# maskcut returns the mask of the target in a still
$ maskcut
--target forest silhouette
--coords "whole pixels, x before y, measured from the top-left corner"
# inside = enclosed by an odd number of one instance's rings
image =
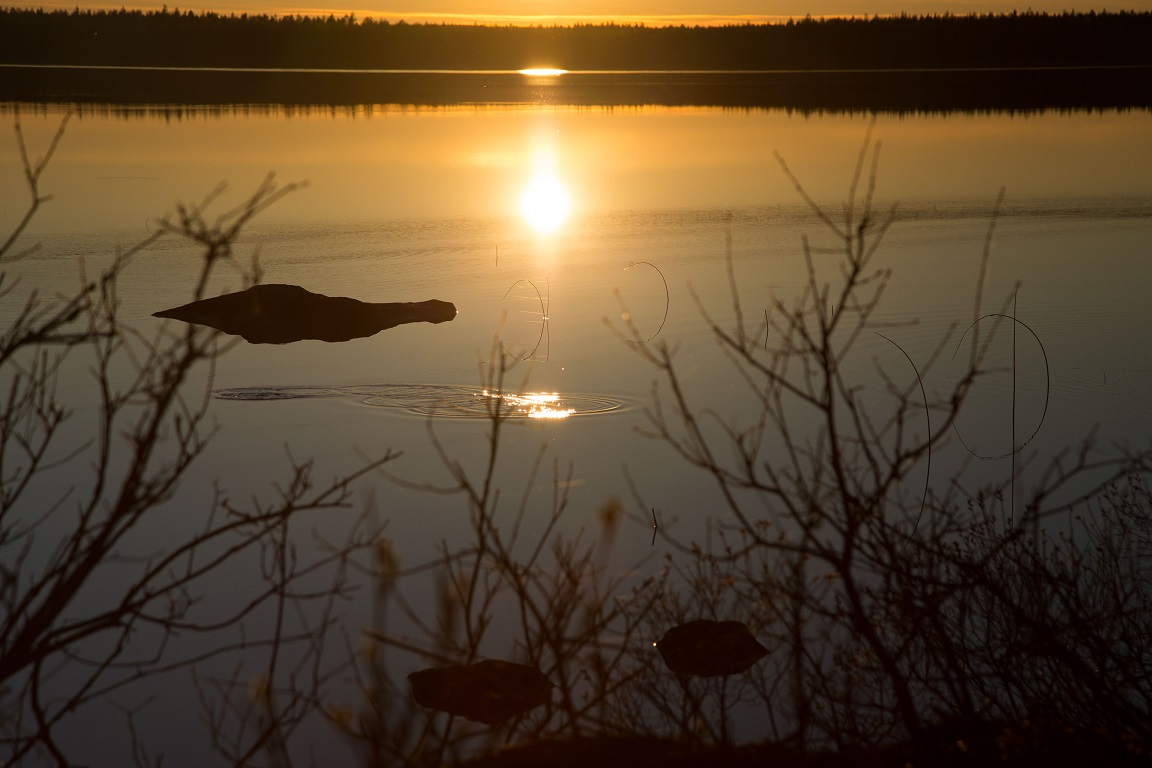
[[[367,18],[324,16],[223,15],[209,12],[102,10],[50,11],[0,8],[0,64],[116,66],[356,69],[515,70],[531,66],[551,66],[574,70],[798,70],[1152,66],[1152,13],[1144,12],[908,16],[847,19],[799,19],[780,24],[753,24],[712,27],[654,27],[614,24],[528,27],[395,23]]]

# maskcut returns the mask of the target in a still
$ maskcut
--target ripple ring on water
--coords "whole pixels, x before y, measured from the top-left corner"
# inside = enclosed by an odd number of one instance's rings
[[[498,405],[500,414],[508,418],[561,418],[623,412],[631,407],[626,401],[601,395],[585,394],[490,392],[481,388],[443,385],[382,384],[337,387],[273,386],[235,388],[214,391],[215,398],[227,400],[273,401],[330,397],[344,397],[368,406],[394,408],[411,415],[456,418],[490,419]]]

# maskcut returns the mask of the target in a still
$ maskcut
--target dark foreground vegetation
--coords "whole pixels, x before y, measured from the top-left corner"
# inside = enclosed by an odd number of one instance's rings
[[[57,65],[386,69],[510,70],[547,65],[572,70],[753,70],[973,68],[1123,66],[1152,64],[1152,13],[1142,12],[941,16],[789,21],[785,24],[728,26],[708,28],[590,25],[567,27],[505,27],[392,23],[352,17],[235,16],[173,11],[55,11],[0,9],[0,63]]]
[[[428,427],[445,472],[439,485],[416,485],[390,473],[391,450],[322,483],[306,459],[291,460],[284,480],[251,497],[182,495],[182,483],[212,437],[211,368],[227,348],[215,330],[189,323],[141,334],[120,317],[116,284],[135,256],[164,236],[196,243],[201,277],[188,298],[206,299],[207,277],[223,264],[245,268],[237,239],[251,220],[288,191],[270,179],[241,205],[217,214],[219,193],[176,210],[151,237],[124,251],[70,294],[0,278],[10,319],[0,334],[0,372],[8,389],[0,426],[0,762],[65,766],[115,758],[90,754],[76,727],[95,711],[115,711],[125,765],[170,763],[150,745],[148,722],[203,731],[222,765],[436,766],[482,760],[484,765],[1147,765],[1152,731],[1152,450],[1075,445],[1045,465],[1019,442],[995,479],[974,480],[959,466],[939,467],[933,452],[950,441],[995,340],[1022,323],[976,285],[972,323],[963,336],[959,373],[932,387],[924,383],[956,336],[916,363],[894,343],[871,379],[855,380],[841,364],[865,334],[894,332],[874,320],[890,276],[872,261],[896,215],[873,206],[877,146],[867,143],[843,209],[830,214],[811,201],[782,158],[779,165],[839,247],[834,251],[796,246],[809,271],[807,288],[787,303],[742,293],[730,258],[731,307],[702,317],[724,352],[736,396],[750,405],[739,420],[722,419],[689,393],[673,344],[645,338],[625,322],[614,330],[657,379],[644,429],[674,455],[671,471],[690,472],[717,491],[715,508],[652,510],[640,495],[580,511],[590,530],[564,535],[573,470],[540,454],[525,476],[526,494],[495,484],[509,412],[490,397],[486,442],[459,456]],[[385,515],[404,514],[389,492],[394,482],[440,495],[457,508],[466,537],[429,562],[405,563],[368,502],[358,511],[354,490],[372,485]],[[29,197],[27,212],[0,246],[5,267],[36,249],[20,235],[48,198],[42,174],[55,147],[25,148],[17,122],[17,140]],[[651,530],[665,559],[638,564],[647,577],[629,586],[602,556],[622,525]],[[507,391],[514,360],[494,346],[483,382],[489,391]],[[69,403],[79,389],[56,384],[70,365],[92,377],[89,402]],[[201,716],[175,722],[165,708],[191,688]],[[310,521],[317,512],[348,525],[345,537],[320,539]],[[672,518],[709,515],[708,537],[685,537]],[[688,627],[737,628],[737,633],[689,632],[702,660],[671,643]],[[500,691],[490,707],[476,704],[476,685]],[[974,258],[983,276],[993,255],[976,245]],[[95,430],[71,429],[75,418],[93,418]],[[756,734],[742,745],[736,722]]]

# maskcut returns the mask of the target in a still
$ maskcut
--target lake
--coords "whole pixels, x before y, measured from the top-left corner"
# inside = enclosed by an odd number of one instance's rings
[[[288,457],[315,458],[319,477],[337,474],[391,448],[404,452],[388,471],[412,484],[449,482],[436,447],[475,472],[487,446],[481,392],[502,353],[513,390],[557,395],[548,406],[568,418],[514,418],[505,433],[496,480],[508,502],[546,511],[554,490],[551,461],[572,466],[563,532],[597,531],[597,510],[614,497],[637,519],[620,530],[609,562],[617,569],[664,551],[642,522],[651,510],[696,538],[719,501],[713,484],[643,433],[656,373],[618,333],[625,311],[643,340],[671,343],[689,397],[724,420],[749,417],[749,405],[700,313],[731,323],[730,262],[749,332],[765,336],[764,313],[775,299],[790,304],[804,289],[803,236],[819,249],[834,244],[780,167],[781,157],[812,198],[839,219],[865,138],[882,142],[875,189],[878,209],[896,205],[896,219],[873,264],[893,271],[880,318],[894,323],[885,334],[920,365],[951,330],[950,350],[971,322],[985,236],[994,226],[983,312],[1014,312],[1035,334],[1043,349],[1021,334],[1016,361],[989,377],[958,426],[975,452],[996,456],[1011,449],[1012,391],[1019,434],[1036,434],[1028,447],[1044,460],[1096,430],[1097,441],[1146,447],[1152,431],[1152,325],[1146,295],[1152,280],[1152,117],[1147,108],[884,112],[649,104],[510,103],[307,105],[249,104],[79,104],[42,183],[53,198],[37,215],[21,242],[42,244],[38,252],[6,267],[27,290],[66,294],[76,287],[80,260],[90,268],[144,237],[177,201],[198,201],[226,180],[216,211],[241,202],[272,171],[281,182],[307,182],[260,216],[240,241],[237,259],[258,255],[264,282],[298,284],[314,292],[378,302],[450,300],[459,312],[451,323],[405,325],[345,343],[239,344],[196,380],[211,388],[220,431],[171,504],[193,517],[208,499],[216,479],[236,497],[261,493],[287,473]],[[462,501],[374,477],[355,488],[357,505],[374,504],[405,565],[414,565],[467,538]],[[189,301],[198,251],[171,237],[136,258],[120,283],[121,320],[148,335],[160,326],[151,313]],[[19,120],[32,156],[43,154],[69,105],[60,101],[0,103],[0,122]],[[27,204],[18,157],[9,131],[0,156],[0,231],[14,227]],[[172,765],[191,765],[170,750],[195,730],[195,701],[164,698],[168,713],[153,725]],[[870,336],[847,364],[867,383],[877,359],[894,371],[907,363],[888,341]],[[92,398],[86,369],[65,370],[60,392],[83,408]],[[970,457],[952,440],[933,466],[941,481]],[[214,275],[213,293],[240,289],[241,275],[226,266]],[[315,520],[317,531],[337,539],[353,512]],[[924,383],[944,387],[958,371],[944,357]],[[838,276],[838,257],[818,250],[814,262],[827,280]],[[971,469],[975,477],[1003,477],[1008,463],[984,460]],[[12,320],[19,303],[7,295],[0,306],[0,323]],[[115,743],[88,723],[74,737]],[[521,212],[532,189],[543,219]],[[533,477],[530,466],[543,446],[546,468]],[[111,711],[89,722],[123,722]],[[349,626],[369,610],[351,606]]]

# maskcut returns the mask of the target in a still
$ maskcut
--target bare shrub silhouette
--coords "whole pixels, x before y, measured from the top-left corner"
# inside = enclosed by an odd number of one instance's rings
[[[219,488],[207,508],[193,512],[196,523],[172,526],[177,535],[159,544],[139,535],[141,529],[169,519],[187,470],[203,453],[214,431],[209,415],[209,392],[193,375],[208,370],[226,349],[214,331],[192,325],[146,337],[121,321],[116,282],[137,255],[162,237],[183,237],[200,246],[201,265],[192,298],[203,297],[210,273],[226,261],[238,267],[250,285],[260,274],[238,262],[232,250],[243,229],[260,213],[295,188],[269,178],[241,205],[210,219],[209,207],[224,191],[218,189],[201,204],[182,206],[149,237],[117,254],[108,265],[62,299],[46,299],[32,286],[0,339],[0,367],[7,390],[0,420],[0,677],[0,739],[8,765],[34,758],[59,765],[72,764],[59,740],[74,714],[148,680],[265,648],[268,660],[259,672],[268,682],[252,701],[266,704],[267,721],[229,746],[237,764],[259,751],[282,749],[301,712],[275,699],[271,684],[325,635],[333,601],[348,587],[342,576],[349,552],[367,543],[358,535],[316,556],[299,552],[293,534],[303,513],[348,507],[351,485],[363,474],[390,460],[390,454],[330,482],[317,483],[310,462],[291,462],[287,479],[268,499],[241,503]],[[0,250],[0,261],[29,255],[15,249],[34,214],[50,198],[41,191],[41,177],[65,130],[64,120],[43,157],[31,162],[17,117],[16,136],[30,198],[28,209]],[[88,365],[95,399],[93,429],[70,423],[76,413],[56,386],[65,366]],[[235,565],[247,566],[250,577],[238,583],[226,602],[208,593],[210,580]],[[148,760],[146,746],[136,739],[131,708],[123,731],[137,760]],[[18,302],[20,284],[0,278],[5,302]],[[295,621],[304,605],[321,607],[313,621]]]
[[[726,418],[691,392],[670,342],[644,337],[626,323],[617,334],[658,376],[646,430],[715,487],[720,504],[703,539],[685,538],[634,491],[633,505],[607,498],[596,512],[596,527],[565,535],[572,471],[540,450],[523,478],[523,496],[510,502],[496,480],[509,413],[503,397],[489,397],[484,455],[456,456],[427,424],[447,480],[437,485],[412,483],[390,471],[393,452],[322,484],[307,461],[294,461],[270,498],[240,505],[219,489],[190,534],[159,548],[132,535],[165,512],[212,435],[207,390],[193,377],[228,349],[215,332],[193,324],[145,338],[119,318],[116,279],[158,237],[184,237],[199,245],[202,263],[192,300],[203,297],[212,269],[237,262],[233,247],[250,220],[293,188],[267,180],[239,208],[208,218],[222,191],[186,207],[68,297],[49,303],[31,291],[0,339],[0,371],[9,389],[0,421],[0,706],[4,760],[71,764],[59,736],[77,712],[166,675],[191,672],[214,747],[228,764],[286,766],[316,760],[303,733],[319,724],[341,734],[367,766],[456,764],[515,745],[564,747],[571,759],[589,760],[588,744],[666,759],[729,750],[748,738],[768,740],[777,754],[869,750],[901,760],[952,754],[991,760],[1084,753],[1120,761],[1147,758],[1152,731],[1152,538],[1148,451],[1100,450],[1089,441],[1042,467],[1015,444],[1008,476],[988,484],[940,467],[932,455],[950,439],[1009,309],[988,316],[981,307],[992,238],[985,242],[964,370],[942,389],[931,375],[953,344],[947,336],[922,361],[905,351],[879,312],[889,277],[873,260],[897,214],[874,206],[879,145],[866,140],[840,219],[817,205],[781,158],[780,167],[838,243],[831,278],[820,265],[831,255],[802,242],[808,283],[794,303],[777,302],[750,326],[730,255],[731,320],[722,322],[700,307],[733,376],[754,404],[750,417]],[[467,512],[468,538],[428,561],[405,565],[370,508],[349,515],[346,537],[301,550],[302,514],[349,507],[351,483],[369,476],[459,501]],[[654,529],[668,554],[635,588],[605,567],[604,553],[622,524]],[[734,628],[741,659],[697,665],[669,647],[670,665],[653,644],[681,626]],[[77,359],[90,364],[97,395],[95,431],[77,437],[56,384],[64,367]],[[0,255],[15,259],[21,234],[44,201],[39,181],[65,126],[41,159],[31,162],[16,124],[31,203]],[[851,357],[874,331],[899,351],[861,382]],[[208,594],[210,577],[239,564],[253,575],[222,608]],[[495,340],[483,385],[488,393],[504,392],[514,359]],[[374,619],[363,628],[342,622],[345,600],[369,586]],[[156,763],[127,708],[124,737],[137,764]],[[540,485],[552,490],[545,504],[529,492]],[[260,279],[255,266],[242,268],[249,285]],[[93,583],[117,586],[93,600]],[[0,278],[5,301],[19,287]]]
[[[987,485],[966,480],[962,467],[928,480],[934,451],[949,440],[998,329],[981,310],[984,272],[990,255],[991,229],[984,248],[967,364],[949,387],[925,389],[925,380],[951,347],[951,334],[914,367],[906,351],[894,369],[877,357],[870,385],[848,364],[865,336],[899,337],[878,316],[890,273],[872,265],[897,210],[879,211],[874,205],[879,145],[869,137],[862,149],[841,219],[815,203],[781,157],[780,167],[840,248],[831,277],[816,266],[830,254],[803,243],[808,284],[793,304],[771,305],[758,332],[748,324],[730,255],[731,319],[723,323],[700,307],[733,374],[756,406],[750,419],[724,418],[689,393],[670,343],[645,344],[627,323],[617,332],[660,376],[649,413],[649,432],[712,481],[721,501],[709,542],[683,541],[666,528],[661,536],[676,551],[662,586],[663,622],[714,613],[746,623],[774,652],[735,687],[677,701],[664,681],[646,677],[644,701],[627,709],[664,715],[650,729],[692,738],[704,713],[704,738],[723,743],[726,711],[753,688],[764,733],[802,749],[881,747],[903,742],[928,751],[983,740],[993,753],[1012,749],[1011,729],[1081,734],[1145,744],[1152,735],[1149,581],[1147,451],[1100,450],[1088,438],[1079,449],[1062,453],[1042,472],[1016,445],[1009,474]],[[991,320],[1012,320],[1006,309]],[[1059,534],[1051,526],[1069,520]]]
[[[613,733],[625,726],[606,716],[605,706],[634,676],[625,663],[647,600],[645,584],[623,595],[619,578],[608,575],[601,556],[625,515],[617,500],[609,499],[596,512],[599,537],[584,529],[573,535],[560,534],[559,525],[568,512],[571,471],[554,460],[549,470],[544,449],[539,451],[522,484],[526,491],[518,503],[508,503],[495,483],[501,440],[512,409],[502,397],[488,397],[487,450],[471,473],[442,445],[429,419],[429,430],[448,479],[444,485],[415,485],[422,491],[460,498],[468,511],[469,543],[454,549],[445,544],[439,559],[403,568],[390,544],[382,544],[371,575],[377,585],[376,618],[358,655],[358,695],[350,702],[332,702],[326,709],[329,719],[357,744],[367,765],[436,765],[459,762],[510,743],[529,743]],[[480,725],[452,714],[453,708],[416,706],[411,691],[419,681],[398,675],[397,669],[450,669],[455,665],[471,665],[483,660],[522,665],[540,673],[552,684],[544,707],[496,718],[498,722]],[[508,361],[496,339],[482,388],[491,393],[505,392]],[[528,492],[541,481],[553,491],[546,510],[540,510]],[[435,611],[408,594],[434,592]],[[493,692],[492,712],[502,706]],[[400,476],[391,480],[412,486]]]
[[[662,570],[629,591],[600,567],[595,553],[623,517],[646,528],[649,507],[638,494],[630,515],[613,499],[603,507],[601,544],[559,535],[559,522],[568,511],[567,474],[553,462],[544,527],[525,537],[523,525],[543,512],[528,493],[510,506],[495,483],[507,415],[501,397],[491,398],[486,455],[469,470],[431,433],[449,482],[418,489],[461,499],[468,511],[470,542],[426,563],[402,567],[392,543],[381,540],[366,575],[377,584],[376,623],[346,645],[358,694],[321,697],[324,715],[357,746],[365,765],[443,765],[488,755],[496,765],[508,744],[553,762],[564,759],[552,746],[571,745],[571,760],[604,759],[638,749],[667,760],[735,754],[740,740],[767,738],[783,754],[872,750],[921,760],[948,753],[989,760],[1080,754],[1126,759],[1148,754],[1150,577],[1147,453],[1097,452],[1089,442],[1028,477],[1034,486],[1019,500],[1029,460],[1013,456],[1009,477],[971,487],[960,469],[942,482],[928,475],[933,451],[948,440],[999,328],[971,327],[966,370],[943,393],[929,388],[929,373],[953,346],[944,338],[921,364],[899,347],[898,370],[879,369],[886,410],[852,377],[846,359],[865,334],[881,329],[894,345],[895,330],[877,318],[889,274],[869,265],[896,213],[873,210],[878,144],[862,152],[842,224],[808,200],[842,244],[838,282],[822,282],[812,247],[804,243],[809,283],[796,304],[772,306],[765,334],[746,327],[732,271],[733,325],[705,317],[734,372],[759,404],[751,423],[725,421],[687,393],[668,342],[653,344],[625,325],[620,336],[663,376],[650,411],[650,432],[713,481],[724,503],[705,541],[681,540],[669,525],[656,532],[671,549]],[[473,665],[487,659],[536,671],[554,685],[546,705],[476,723],[475,704],[419,706],[406,672]],[[703,676],[673,672],[652,646],[671,629],[700,620],[743,623],[769,654],[735,675]],[[495,342],[485,390],[504,392],[508,361]],[[532,489],[546,468],[542,449],[523,484]],[[862,200],[855,197],[869,156],[873,161]],[[973,318],[985,319],[980,277]],[[435,608],[410,595],[436,593]],[[990,257],[991,236],[985,244],[981,275]]]

